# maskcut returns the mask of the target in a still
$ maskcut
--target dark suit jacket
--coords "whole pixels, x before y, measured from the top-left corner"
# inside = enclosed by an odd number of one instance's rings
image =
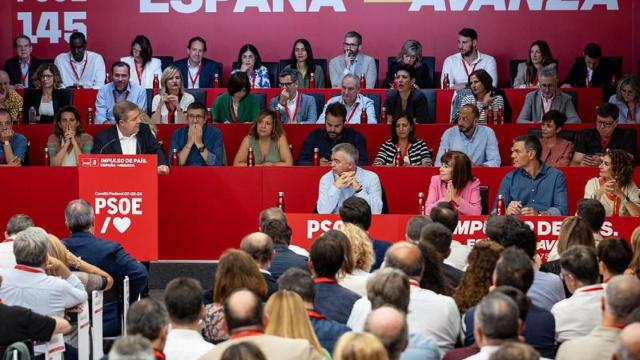
[[[24,119],[26,124],[28,121],[28,116],[30,107],[34,107],[38,116],[39,114],[39,108],[41,104],[42,96],[42,89],[29,89],[24,91],[23,113],[25,114]],[[66,89],[54,89],[52,95],[52,99],[54,111],[54,115],[61,108],[72,104],[71,91]],[[53,116],[44,115],[40,117],[40,123],[52,123],[55,115]]]
[[[267,299],[274,293],[278,291],[278,286],[275,278],[270,274],[261,271],[261,273],[267,285],[267,296],[266,294]]]
[[[416,84],[420,89],[429,88],[433,88],[433,81],[427,67],[423,63],[423,65],[415,69],[415,78]],[[397,65],[396,60],[391,63],[386,75],[385,82],[383,85],[383,88],[388,88],[394,84]]]
[[[114,125],[96,134],[91,152],[93,154],[122,154],[122,149],[120,143],[117,129],[117,125]],[[160,145],[147,124],[141,124],[137,136],[137,146],[138,144],[137,154],[157,154],[158,158],[158,165],[169,165]]]
[[[17,57],[13,57],[5,61],[4,70],[9,74],[10,80],[11,85],[21,84],[21,72],[19,62]],[[31,64],[30,62],[28,77],[29,75],[29,88],[33,87],[31,79],[32,75],[35,74],[36,70],[43,62],[35,57],[31,56]]]
[[[416,123],[426,123],[429,121],[428,110],[428,102],[422,91],[412,90],[409,97],[406,110],[415,120]],[[396,120],[402,112],[402,102],[400,94],[397,90],[392,90],[387,93],[386,99],[383,106],[386,108],[387,114],[391,115]]]
[[[442,263],[442,268],[444,277],[449,284],[451,289],[455,289],[459,284],[464,273],[464,272],[446,263]]]
[[[218,73],[220,81],[222,77],[221,68],[218,63],[209,59],[203,58],[202,63],[202,68],[198,80],[199,88],[213,88],[214,78],[215,74]],[[189,81],[188,66],[188,57],[183,59],[178,60],[173,64],[181,71],[182,77],[186,89]]]
[[[616,70],[612,62],[605,58],[601,58],[599,65],[594,70],[592,77],[591,86],[594,87],[601,87],[610,83],[612,77],[615,73]],[[586,87],[587,67],[583,58],[574,63],[564,83],[570,84],[574,87]]]
[[[292,267],[296,267],[308,272],[307,259],[303,256],[297,254],[291,250],[285,245],[275,243],[274,248],[276,254],[272,260],[269,270],[276,281],[285,271]]]

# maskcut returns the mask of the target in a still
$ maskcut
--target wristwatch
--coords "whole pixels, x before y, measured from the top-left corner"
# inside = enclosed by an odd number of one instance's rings
[[[199,152],[201,152],[201,153],[205,151],[206,150],[206,146],[204,144],[203,146],[198,148]]]
[[[10,146],[10,141],[8,140],[4,140],[3,144],[7,146]]]

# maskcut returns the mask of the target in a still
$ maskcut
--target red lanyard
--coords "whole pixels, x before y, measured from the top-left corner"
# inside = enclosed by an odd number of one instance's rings
[[[39,273],[44,273],[44,271],[38,268],[35,268],[22,265],[15,265],[14,269],[15,268],[17,270],[38,274]]]
[[[27,69],[25,73],[23,75],[22,70],[22,65],[20,65],[21,67],[21,84],[26,87],[26,81],[28,77],[30,70],[29,72],[30,66],[30,61],[31,63],[30,59],[27,63]]]
[[[352,118],[354,115],[359,105],[359,102],[356,102],[356,103],[348,118],[347,119],[346,123],[349,123]],[[365,111],[364,108],[363,111]]]
[[[166,359],[166,357],[164,353],[160,350],[154,349],[154,357],[157,359],[162,359],[162,360]]]
[[[120,102],[120,101],[118,101],[116,94],[116,90],[113,90],[113,94],[114,104],[116,104]],[[129,92],[127,89],[124,94],[124,99],[122,101],[127,100]]]
[[[288,119],[288,123],[293,123],[297,115],[301,98],[300,94],[298,94],[298,98],[296,102],[296,104],[295,109],[292,117],[290,114],[288,105],[285,105],[285,109]]]
[[[172,105],[167,103],[166,105],[168,112],[168,117],[167,119],[168,123],[175,123],[175,119],[174,116],[177,109],[177,107],[175,107]]]
[[[474,72],[477,65],[477,61],[472,67],[470,72],[468,70],[466,62],[465,62],[463,58],[461,61],[463,65],[465,72],[468,78],[471,72],[472,73]]]
[[[317,284],[324,284],[322,283],[331,284],[337,284],[337,281],[334,279],[329,278],[325,277],[319,277],[314,279],[314,283]]]
[[[195,77],[191,77],[191,72],[189,68],[188,71],[188,75],[194,89],[199,87],[196,81],[198,81],[202,67],[202,62],[201,62],[196,73]]]
[[[247,330],[249,331],[245,331],[239,332],[230,336],[230,339],[236,339],[248,337],[253,336],[260,335],[264,334],[264,331],[260,330]]]
[[[637,104],[634,104],[633,107],[629,106],[628,107],[628,111],[627,120],[631,122],[635,122],[636,121],[635,117]]]
[[[233,100],[230,105],[230,110],[234,124],[238,122],[238,116],[235,111],[233,104]],[[239,108],[239,103],[238,105],[238,110]]]
[[[141,87],[142,85],[141,77],[144,70],[145,69],[143,69],[139,71],[138,68],[138,67],[134,60],[134,65],[138,80],[138,83]]]
[[[70,66],[77,80],[78,84],[79,84],[80,80],[83,76],[86,69],[88,63],[88,55],[86,55],[87,57],[87,59],[84,60],[84,64],[80,75],[79,77],[71,58],[71,54],[69,60]]]
[[[415,280],[411,279],[409,281],[410,286],[419,287],[420,287],[419,283]]]
[[[409,142],[408,146],[404,149],[402,149],[399,143],[396,146],[401,149],[401,154],[403,158],[407,156],[408,154],[408,150],[411,145]]]
[[[317,312],[313,310],[307,310],[308,316],[312,318],[319,319],[319,320],[326,319],[326,316]]]
[[[596,285],[585,289],[581,289],[576,292],[592,292],[599,291],[604,289],[602,285]]]

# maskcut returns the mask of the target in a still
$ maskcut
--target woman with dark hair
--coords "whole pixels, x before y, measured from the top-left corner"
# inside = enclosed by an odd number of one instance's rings
[[[398,55],[390,65],[386,75],[385,82],[385,87],[394,87],[395,78],[396,76],[397,66],[401,64],[407,65],[413,68],[415,72],[415,81],[414,86],[417,88],[429,88],[433,87],[433,81],[427,67],[425,67],[422,61],[422,46],[420,42],[416,40],[408,40],[404,42]]]
[[[153,81],[156,74],[159,79],[162,75],[161,60],[152,57],[153,52],[151,44],[148,38],[143,35],[137,35],[131,43],[131,47],[130,56],[120,58],[120,60],[128,64],[130,68],[130,82],[140,86],[143,88],[153,88]]]
[[[421,165],[426,166],[433,166],[432,153],[423,140],[415,138],[415,121],[406,113],[402,113],[398,117],[393,119],[391,125],[391,138],[382,144],[372,165],[393,165],[397,151],[401,152],[404,165],[408,165],[417,166]]]
[[[58,68],[53,63],[46,63],[39,66],[32,77],[32,81],[33,89],[26,89],[24,95],[23,111],[25,124],[28,120],[29,109],[32,107],[36,110],[36,121],[42,123],[50,123],[54,121],[54,115],[58,113],[59,109],[72,104],[69,92],[61,91],[62,80]]]
[[[262,65],[262,60],[257,48],[251,44],[245,44],[240,48],[237,60],[238,68],[233,70],[232,74],[239,72],[245,72],[248,76],[252,88],[270,88],[271,86],[269,77],[269,73],[266,67]]]
[[[443,271],[441,258],[434,246],[429,241],[419,241],[418,246],[422,255],[424,266],[424,272],[420,282],[420,287],[424,289],[430,290],[440,295],[451,296],[453,290],[446,279]]]
[[[387,123],[390,123],[393,119],[397,117],[402,113],[407,113],[414,119],[416,123],[426,123],[429,121],[428,116],[428,104],[426,98],[419,89],[415,89],[415,71],[411,66],[404,64],[399,64],[396,71],[396,79],[398,83],[398,90],[389,90],[383,106],[387,114]]]
[[[249,79],[246,73],[238,71],[232,74],[227,84],[227,92],[218,96],[215,100],[212,106],[212,118],[214,122],[221,123],[230,123],[253,122],[259,114],[259,105],[258,100],[254,95],[250,94],[251,87]]]
[[[248,342],[240,342],[230,346],[223,352],[221,356],[221,360],[267,360],[266,356],[263,353],[258,346],[251,342],[247,341]]]
[[[163,72],[160,82],[162,88],[158,94],[153,97],[152,102],[152,109],[153,113],[151,117],[152,122],[156,124],[163,123],[187,123],[186,113],[188,106],[196,100],[191,94],[184,91],[184,83],[181,72],[178,68],[172,65],[167,67]]]
[[[574,148],[573,143],[558,136],[562,129],[567,119],[564,113],[557,110],[551,110],[543,115],[541,123],[541,132],[542,136],[540,140],[542,147],[541,160],[546,164],[553,167],[562,166],[569,166],[573,156]]]
[[[468,265],[459,285],[454,291],[453,297],[461,313],[465,313],[470,308],[478,304],[483,297],[488,293],[492,283],[492,275],[498,260],[504,248],[497,242],[487,239],[476,243],[474,247],[469,254],[467,261]]]
[[[623,150],[617,149],[607,149],[599,166],[600,173],[598,177],[593,178],[588,181],[585,187],[584,198],[593,198],[601,202],[605,209],[607,216],[640,216],[640,191],[637,186],[633,181],[632,177],[634,170],[634,161],[633,157]]]
[[[513,88],[518,88],[537,87],[539,84],[539,76],[542,69],[549,69],[555,72],[556,70],[557,62],[553,57],[549,46],[546,41],[540,40],[535,40],[530,46],[529,55],[527,61],[518,64],[517,74],[514,80]]]
[[[234,159],[233,166],[247,166],[247,156],[250,148],[254,152],[255,166],[293,166],[293,160],[281,122],[275,117],[275,113],[270,110],[266,110],[258,115],[257,119],[252,125],[247,136],[242,141]]]
[[[439,175],[435,175],[431,178],[428,195],[426,202],[426,213],[429,213],[431,209],[439,202],[448,202],[458,211],[460,215],[480,215],[482,210],[480,192],[480,181],[471,173],[471,161],[465,153],[458,151],[448,151],[442,155]]]
[[[629,123],[640,123],[640,77],[632,75],[626,75],[618,82],[616,93],[609,98],[608,102],[609,102],[617,106],[619,110],[618,122],[622,124]]]
[[[496,89],[493,87],[491,75],[484,69],[474,70],[469,76],[468,81],[472,93],[463,97],[460,106],[467,104],[474,104],[478,109],[480,113],[479,123],[483,124],[487,124],[487,113],[490,109],[496,116],[500,110],[504,111],[505,104],[504,99],[501,95],[496,94]]]
[[[84,132],[82,128],[80,112],[74,106],[67,106],[60,109],[57,113],[54,119],[54,133],[49,136],[47,143],[48,152],[51,160],[50,166],[77,166],[78,162],[78,158],[80,154],[89,154],[93,145],[93,140],[92,136]]]
[[[309,88],[309,82],[312,73],[314,75],[315,87],[318,88],[325,88],[325,74],[321,66],[315,64],[312,48],[308,40],[304,39],[297,39],[294,43],[290,58],[290,63],[283,69],[292,69],[298,72],[298,84],[300,88]]]

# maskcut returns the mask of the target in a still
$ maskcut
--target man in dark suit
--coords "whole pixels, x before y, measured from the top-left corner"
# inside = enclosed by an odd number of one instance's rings
[[[276,219],[270,219],[260,224],[261,231],[269,236],[273,240],[274,244],[275,255],[270,264],[269,270],[276,281],[284,272],[290,268],[295,267],[308,272],[307,258],[292,251],[289,247],[292,232],[290,227],[284,220]]]
[[[70,236],[63,241],[68,250],[76,256],[89,263],[103,270],[113,277],[115,284],[121,285],[125,277],[129,276],[130,296],[130,303],[135,302],[147,283],[148,274],[144,266],[128,254],[120,244],[110,240],[94,237],[94,214],[93,209],[87,201],[79,199],[70,201],[65,210],[65,223],[71,232]],[[103,331],[105,336],[116,336],[120,334],[121,326],[119,313],[121,296],[117,296],[118,300],[110,301],[107,294],[104,301]],[[116,292],[118,287],[114,287]]]
[[[157,154],[158,158],[158,173],[165,174],[169,172],[168,162],[163,152],[161,147],[147,124],[142,124],[140,116],[141,112],[137,105],[129,101],[125,100],[116,104],[113,109],[113,113],[116,124],[96,134],[91,152],[93,154],[124,154],[128,155],[139,154]]]
[[[41,60],[31,56],[32,48],[32,44],[30,38],[23,34],[20,34],[14,40],[14,48],[16,52],[16,56],[5,61],[4,69],[9,75],[11,84],[17,89],[28,88],[32,88],[31,77],[42,62]]]
[[[588,43],[584,49],[584,58],[575,61],[562,87],[600,87],[610,84],[612,79],[618,70],[611,61],[602,57],[602,51],[599,45],[595,43]]]
[[[210,88],[214,87],[214,80],[216,75],[221,76],[222,68],[218,62],[205,58],[204,55],[207,50],[206,42],[202,37],[197,36],[190,39],[188,44],[187,51],[188,57],[174,62],[174,64],[181,72],[183,81],[186,88]]]
[[[257,265],[267,284],[267,297],[270,297],[274,292],[278,291],[278,286],[276,280],[268,270],[270,266],[271,261],[275,254],[273,241],[271,237],[261,232],[254,232],[244,237],[241,242],[240,249],[250,255]]]

